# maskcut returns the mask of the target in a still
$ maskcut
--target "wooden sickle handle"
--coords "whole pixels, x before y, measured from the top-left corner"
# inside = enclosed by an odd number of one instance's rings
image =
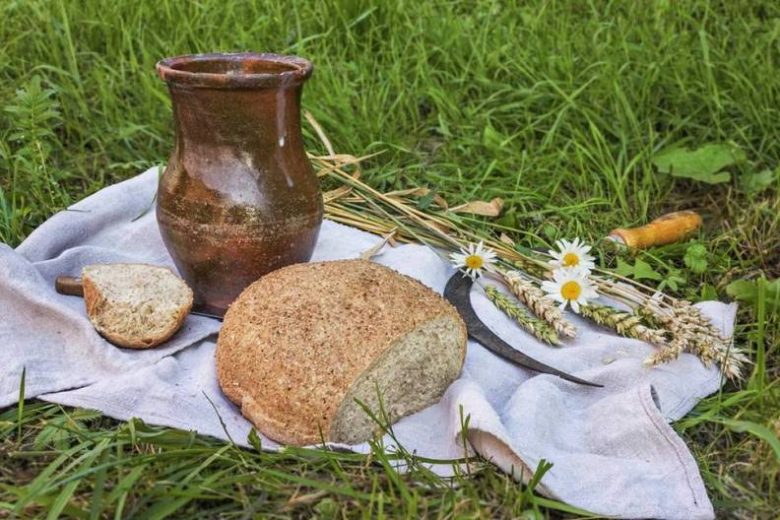
[[[78,296],[83,297],[83,285],[80,278],[68,276],[58,276],[55,281],[55,288],[58,293],[66,295]]]
[[[609,238],[634,249],[644,249],[652,246],[668,244],[682,240],[697,230],[702,224],[702,217],[694,211],[680,211],[664,215],[641,227],[627,229],[619,228],[610,232]]]

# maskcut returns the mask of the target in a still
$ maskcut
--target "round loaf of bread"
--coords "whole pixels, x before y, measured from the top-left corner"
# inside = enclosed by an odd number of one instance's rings
[[[379,417],[383,412],[391,422],[435,403],[459,374],[464,361],[467,339],[466,327],[455,309],[435,292],[413,279],[363,259],[292,265],[270,273],[248,287],[228,309],[218,340],[216,354],[218,381],[224,393],[263,434],[279,442],[296,445],[314,444],[324,441],[354,444],[368,440],[379,427],[364,408]]]

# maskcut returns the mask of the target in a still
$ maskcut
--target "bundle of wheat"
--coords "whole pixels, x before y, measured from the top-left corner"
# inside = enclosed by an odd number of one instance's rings
[[[446,259],[447,253],[468,249],[469,244],[479,243],[495,257],[486,273],[506,285],[518,302],[494,290],[487,290],[488,298],[527,331],[551,345],[559,344],[562,337],[574,337],[577,331],[542,288],[554,275],[553,265],[566,268],[564,254],[536,252],[518,248],[499,226],[476,220],[475,216],[492,217],[499,215],[503,204],[501,200],[475,201],[452,207],[440,196],[423,187],[383,193],[361,181],[360,162],[378,154],[361,157],[336,153],[320,125],[307,112],[306,117],[322,142],[329,155],[309,155],[320,177],[336,184],[335,188],[324,193],[325,213],[329,219],[383,236],[388,243],[405,242],[421,243],[434,248]],[[680,300],[609,270],[593,266],[592,272],[579,271],[576,279],[610,301],[627,306],[631,311],[627,312],[608,305],[589,303],[572,305],[582,316],[621,335],[654,344],[658,349],[645,363],[652,367],[675,359],[684,351],[699,357],[705,364],[718,363],[725,377],[739,379],[748,361],[747,356],[733,344],[732,338],[725,338],[699,310],[688,302]],[[577,240],[563,245],[578,247]]]

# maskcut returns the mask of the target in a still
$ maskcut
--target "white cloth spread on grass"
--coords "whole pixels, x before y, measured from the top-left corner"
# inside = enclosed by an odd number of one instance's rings
[[[605,387],[587,388],[519,368],[499,358],[471,340],[462,374],[438,404],[397,422],[394,434],[407,450],[428,458],[451,459],[465,455],[460,431],[467,415],[470,441],[479,452],[505,470],[535,469],[542,458],[554,464],[539,488],[545,494],[598,514],[636,518],[713,518],[713,511],[693,457],[668,423],[683,416],[703,397],[720,388],[717,368],[705,368],[696,357],[686,354],[675,362],[650,370],[641,363],[653,347],[614,335],[570,315],[579,330],[576,340],[563,348],[552,348],[535,341],[492,306],[478,287],[471,293],[475,309],[488,326],[507,341],[536,359]],[[144,351],[120,350],[101,338],[89,324],[81,298],[59,295],[53,290],[56,275],[78,275],[85,264],[112,262],[140,262],[173,266],[160,238],[152,204],[157,184],[156,167],[137,177],[101,191],[49,219],[15,250],[0,243],[0,406],[8,406],[18,401],[22,369],[26,368],[26,397],[94,409],[121,420],[137,417],[149,423],[191,430],[216,437],[244,444],[251,426],[219,391],[214,368],[215,339],[221,323],[209,318],[189,316],[182,330],[163,347]],[[424,246],[406,245],[387,249],[374,260],[414,277],[440,293],[453,270]],[[353,258],[379,241],[374,235],[327,221],[323,225],[313,260]],[[700,307],[727,335],[732,333],[736,306],[707,301]],[[445,475],[452,466],[440,465],[433,469]],[[278,445],[263,437],[263,445],[272,450]],[[368,452],[367,444],[350,447],[358,452]]]

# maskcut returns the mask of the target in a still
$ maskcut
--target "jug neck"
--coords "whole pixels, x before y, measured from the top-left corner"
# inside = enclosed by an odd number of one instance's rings
[[[216,54],[187,55],[163,59],[157,65],[158,74],[168,85],[171,94],[178,145],[187,142],[205,146],[284,146],[294,140],[300,140],[300,100],[303,83],[310,77],[313,67],[309,61],[299,57],[257,53]]]
[[[182,88],[177,85],[170,85],[177,142],[184,140],[206,146],[252,146],[271,147],[297,144],[301,139],[300,114],[300,103],[302,84],[286,87],[251,89],[226,89]]]

